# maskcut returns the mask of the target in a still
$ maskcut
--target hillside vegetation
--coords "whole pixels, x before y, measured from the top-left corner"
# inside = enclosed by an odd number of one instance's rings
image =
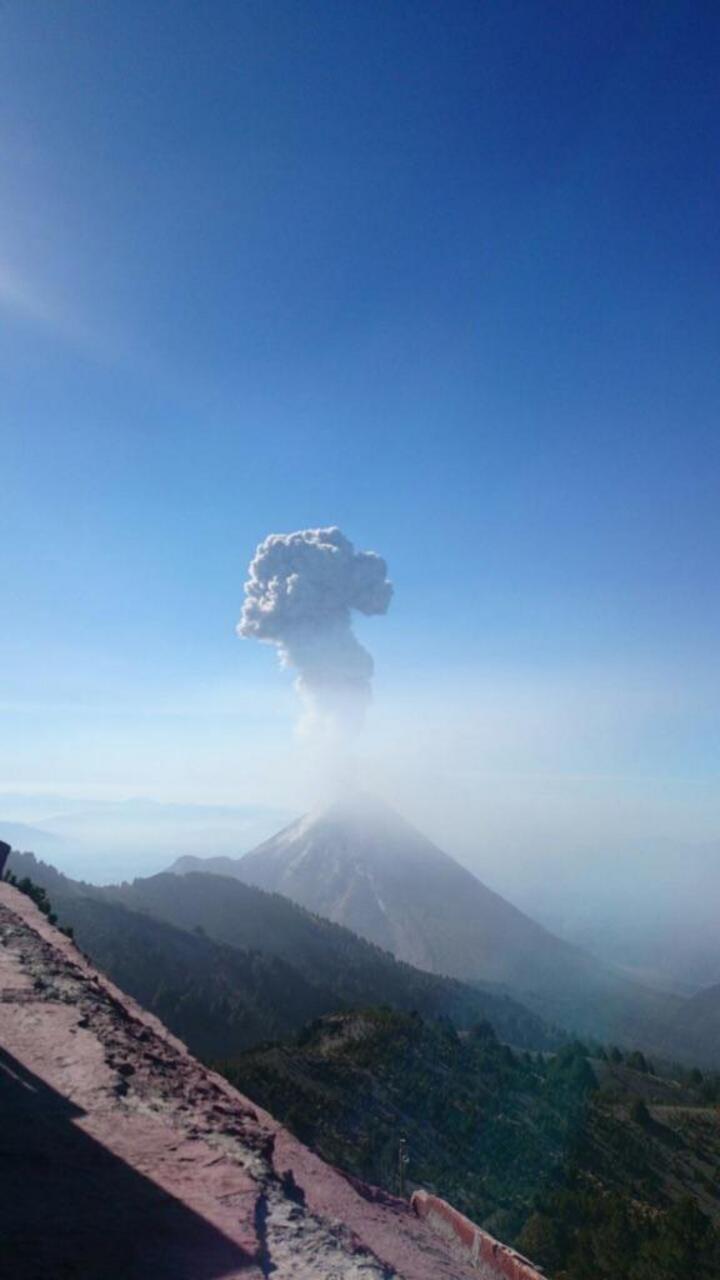
[[[281,897],[232,880],[197,874],[183,877],[166,874],[118,886],[99,888],[72,881],[28,855],[12,855],[11,866],[47,890],[61,922],[73,928],[77,942],[116,983],[156,1014],[197,1053],[203,1056],[231,1055],[260,1042],[289,1034],[320,1014],[388,1001],[398,1010],[416,1010],[427,1018],[449,1017],[462,1028],[480,1019],[490,1019],[502,1038],[522,1047],[550,1048],[562,1042],[562,1036],[510,997],[415,969],[337,925],[325,921]]]
[[[657,1074],[643,1054],[564,1041],[512,1000],[402,965],[378,948],[284,900],[238,883],[201,875],[161,876],[103,890],[73,882],[30,858],[15,858],[15,870],[35,872],[18,883],[53,921],[57,917],[110,976],[206,1058],[215,1060],[233,1084],[268,1109],[331,1163],[392,1191],[421,1186],[436,1191],[497,1236],[519,1247],[558,1280],[716,1280],[720,1272],[720,1079],[682,1068]],[[401,1151],[408,1153],[407,1188],[400,1185]]]
[[[654,1077],[641,1053],[631,1055],[632,1067],[615,1050],[614,1059],[591,1057],[583,1045],[572,1043],[555,1055],[516,1053],[500,1043],[486,1023],[461,1038],[450,1025],[427,1024],[419,1017],[381,1009],[317,1020],[296,1042],[252,1052],[222,1067],[229,1079],[276,1115],[330,1162],[390,1189],[397,1189],[400,1138],[407,1140],[409,1183],[436,1191],[494,1234],[518,1246],[558,1280],[713,1280],[720,1274],[720,1241],[715,1224],[720,1216],[720,1127],[718,1082],[680,1081]]]

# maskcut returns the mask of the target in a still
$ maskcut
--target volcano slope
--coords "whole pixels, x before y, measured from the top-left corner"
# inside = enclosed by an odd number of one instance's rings
[[[343,925],[418,968],[468,981],[500,984],[547,1019],[577,1031],[655,1048],[659,1028],[671,1017],[680,1000],[640,986],[601,964],[594,957],[559,939],[494,892],[385,805],[368,796],[360,795],[296,822],[234,863],[233,873],[246,882],[286,896],[310,910]],[[173,868],[183,873],[202,864],[200,860],[181,859]],[[223,861],[224,874],[229,874],[228,860]]]
[[[266,1113],[198,1062],[158,1022],[100,975],[28,898],[6,883],[0,883],[0,1230],[3,1265],[14,1279],[149,1280],[242,1280],[340,1280],[463,1280],[475,1273],[413,1214],[407,1204],[377,1190],[350,1182],[311,1153]]]

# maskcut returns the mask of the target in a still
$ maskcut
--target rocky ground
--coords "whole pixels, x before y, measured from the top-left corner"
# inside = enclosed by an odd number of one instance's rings
[[[13,1280],[187,1280],[293,1278],[300,1280],[462,1280],[476,1273],[417,1218],[406,1203],[341,1175],[305,1148],[267,1114],[195,1060],[164,1027],[106,980],[29,900],[8,884],[0,884],[0,1231],[3,1263]]]

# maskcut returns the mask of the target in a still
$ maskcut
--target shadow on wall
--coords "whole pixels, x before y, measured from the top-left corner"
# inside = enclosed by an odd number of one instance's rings
[[[64,1280],[172,1280],[191,1275],[194,1280],[211,1280],[247,1269],[257,1270],[257,1261],[208,1222],[99,1144],[72,1123],[84,1113],[0,1049],[0,1237],[2,1258],[14,1280],[37,1280],[41,1276]]]

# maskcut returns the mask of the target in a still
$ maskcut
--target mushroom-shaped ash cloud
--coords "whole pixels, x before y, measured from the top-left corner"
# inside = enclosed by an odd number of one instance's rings
[[[342,729],[358,728],[371,695],[372,657],[353,634],[352,610],[368,615],[386,613],[393,593],[385,561],[372,551],[356,551],[348,538],[336,527],[269,535],[258,547],[251,562],[238,634],[277,646],[282,664],[298,670],[297,688],[314,715]]]

